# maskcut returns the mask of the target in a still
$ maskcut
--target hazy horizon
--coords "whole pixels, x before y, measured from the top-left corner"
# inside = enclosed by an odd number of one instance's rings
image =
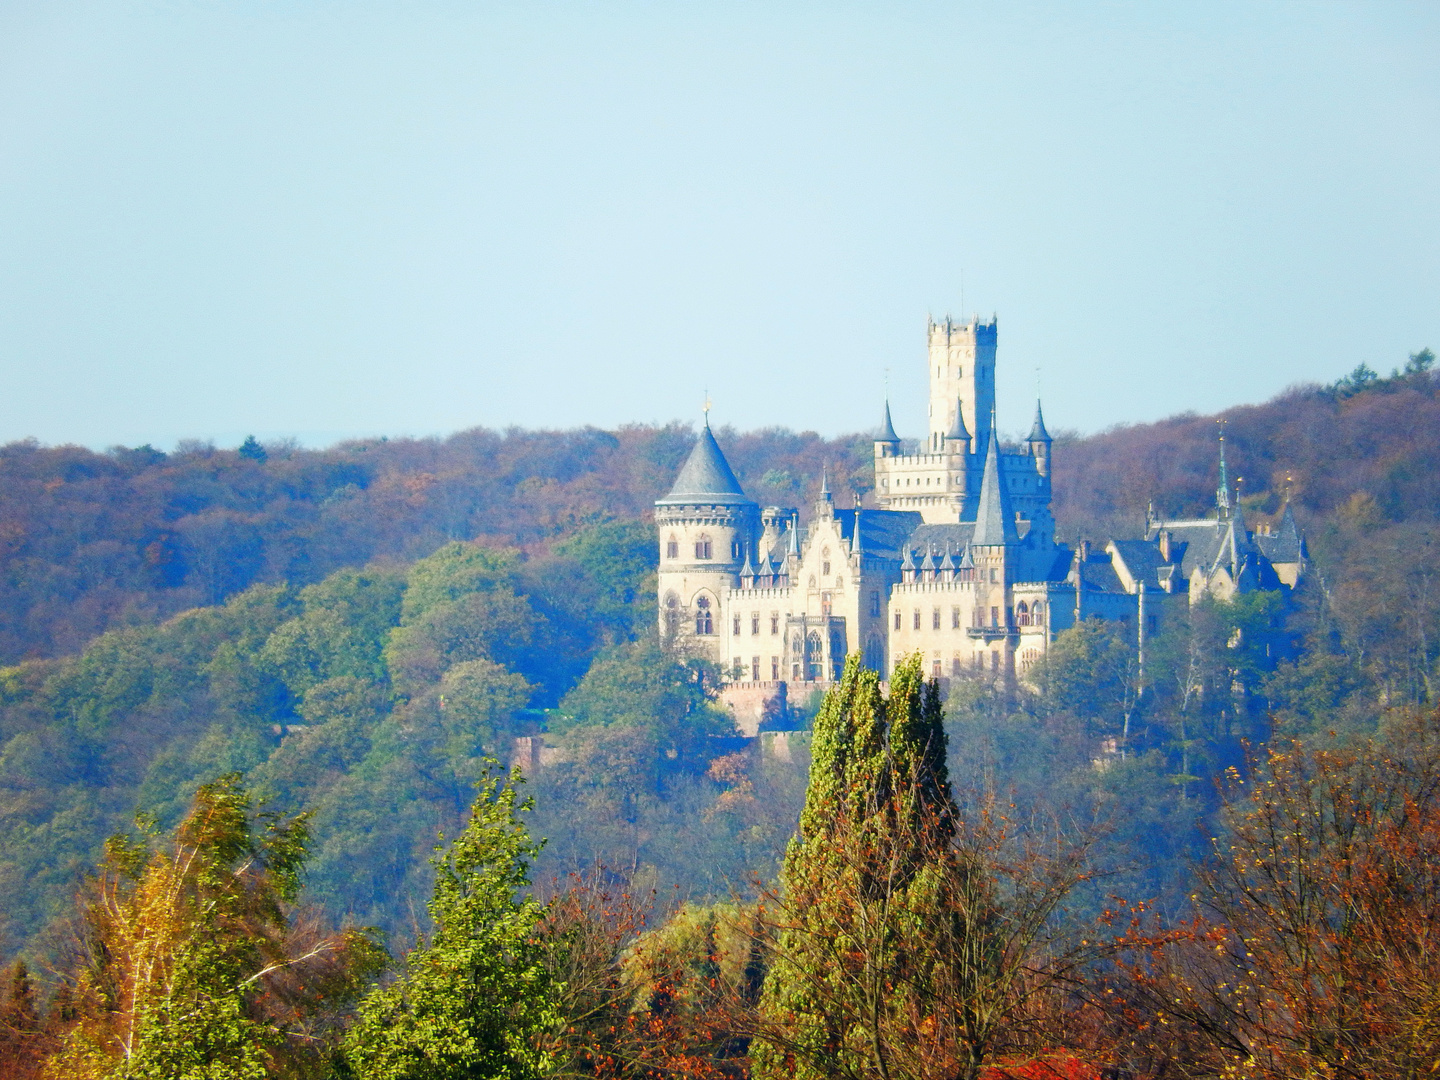
[[[707,392],[716,426],[844,433],[873,429],[888,385],[898,431],[909,438],[924,427],[924,319],[999,314],[999,418],[1005,431],[1027,429],[1038,383],[1051,428],[1086,432],[1267,400],[1296,382],[1331,382],[1363,362],[1385,374],[1418,348],[1440,346],[1440,11],[1426,4],[1007,5],[719,6],[317,3],[0,5],[0,359],[9,378],[0,403],[0,439],[104,446],[295,437],[309,447],[360,437],[441,436],[474,427],[539,429],[698,421]]]

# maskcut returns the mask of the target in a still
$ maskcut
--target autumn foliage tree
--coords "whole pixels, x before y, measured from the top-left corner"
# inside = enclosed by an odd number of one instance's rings
[[[1440,1067],[1440,848],[1440,714],[1396,717],[1378,737],[1336,745],[1276,744],[1260,753],[1251,777],[1232,772],[1215,860],[1202,870],[1199,894],[1205,914],[1165,947],[1137,960],[1133,972],[1157,1042],[1180,1075],[1337,1078],[1433,1076]]]
[[[46,1067],[46,1075],[67,1078],[225,1078],[321,1075],[328,1066],[327,1023],[380,965],[378,946],[362,933],[323,934],[292,919],[307,839],[305,819],[255,813],[237,775],[200,787],[191,812],[167,839],[145,820],[139,839],[113,838],[84,910],[77,961],[63,990],[74,1018]]]

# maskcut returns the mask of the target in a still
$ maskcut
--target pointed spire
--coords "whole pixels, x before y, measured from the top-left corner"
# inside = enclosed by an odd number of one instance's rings
[[[904,553],[901,565],[902,571],[908,570],[912,572],[915,568],[912,551],[908,544],[904,547]]]
[[[1217,508],[1222,519],[1228,517],[1231,509],[1231,503],[1225,453],[1225,421],[1222,419],[1216,422],[1220,425],[1219,448],[1219,484],[1216,494]]]
[[[852,555],[858,555],[862,553],[862,508],[857,497],[854,512],[851,543],[850,548]]]
[[[1018,542],[1018,535],[1007,491],[1000,472],[1000,451],[992,413],[988,445],[983,470],[982,481],[977,510],[976,524],[971,543],[978,545],[998,545]]]
[[[799,522],[798,511],[791,517],[788,541],[788,554],[797,558],[799,554]]]
[[[945,546],[944,554],[939,566],[939,570],[946,575],[945,580],[952,580],[955,568],[955,563],[952,557],[950,549],[950,544],[947,542]]]
[[[963,418],[963,402],[957,398],[955,409],[955,416],[949,431],[946,436],[947,440],[970,440],[970,434],[965,426]]]
[[[936,566],[933,556],[933,552],[928,546],[920,565],[920,570],[927,575],[926,580],[932,579]]]
[[[974,562],[970,547],[967,543],[962,550],[960,563],[958,568],[964,570],[974,568]]]
[[[822,486],[820,492],[821,498],[829,501],[831,494],[828,487],[828,463],[822,466]]]
[[[743,583],[748,577],[753,582],[755,572],[750,555],[750,545],[745,543],[744,547],[745,551],[744,562],[740,574]]]
[[[1052,441],[1044,424],[1040,400],[1037,398],[1036,412],[1031,431],[1027,440],[1032,443],[1038,442],[1051,443]]]
[[[892,421],[891,412],[887,398],[884,408],[884,418],[882,427],[876,441],[880,442],[897,444],[901,441],[895,431]]]

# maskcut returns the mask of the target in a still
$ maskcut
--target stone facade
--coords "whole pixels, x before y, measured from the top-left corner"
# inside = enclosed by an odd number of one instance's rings
[[[1279,529],[1249,533],[1238,505],[1232,506],[1222,447],[1216,517],[1190,521],[1150,520],[1144,538],[1072,547],[1057,542],[1050,509],[1052,445],[1038,402],[1031,432],[1019,447],[1002,448],[994,425],[997,322],[928,324],[929,432],[908,454],[894,429],[888,404],[874,447],[876,509],[837,507],[824,481],[805,526],[795,508],[760,507],[743,492],[707,424],[669,494],[656,503],[661,631],[720,663],[729,681],[727,696],[745,733],[754,734],[778,699],[826,687],[838,677],[846,655],[859,652],[867,665],[886,675],[902,657],[921,652],[928,674],[943,680],[981,673],[1014,678],[1043,656],[1054,636],[1083,618],[1102,617],[1125,625],[1143,652],[1145,638],[1158,632],[1175,605],[1252,589],[1293,588],[1305,571],[1306,547],[1287,505]]]

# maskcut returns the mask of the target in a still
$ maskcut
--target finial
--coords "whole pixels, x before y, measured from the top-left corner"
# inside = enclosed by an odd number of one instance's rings
[[[708,416],[712,406],[712,402],[707,388],[702,408],[704,415],[704,423],[708,429]]]

